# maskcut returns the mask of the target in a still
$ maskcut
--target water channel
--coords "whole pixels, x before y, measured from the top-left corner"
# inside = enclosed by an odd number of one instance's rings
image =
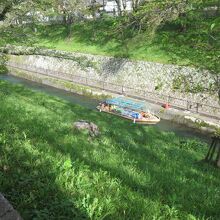
[[[78,104],[84,107],[96,110],[95,109],[99,101],[88,97],[69,92],[49,86],[34,82],[21,78],[9,75],[0,75],[0,80],[4,80],[14,84],[20,84],[30,89],[37,91],[43,92],[53,96],[56,96],[62,99],[64,99],[72,103]],[[157,127],[160,131],[166,131],[173,132],[180,136],[184,137],[193,138],[197,138],[208,143],[210,142],[210,137],[203,134],[193,129],[186,126],[182,125],[166,120],[161,120],[161,122],[156,125],[152,125]]]

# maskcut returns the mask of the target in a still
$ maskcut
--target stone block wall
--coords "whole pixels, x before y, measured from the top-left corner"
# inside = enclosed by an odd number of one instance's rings
[[[15,62],[29,65],[33,65],[42,68],[79,75],[94,79],[126,86],[127,87],[135,88],[141,90],[156,92],[165,95],[170,95],[178,98],[182,98],[197,102],[218,106],[218,96],[205,93],[199,93],[195,94],[182,91],[178,88],[179,84],[183,85],[184,80],[188,80],[189,83],[194,82],[207,87],[214,81],[214,77],[207,71],[200,70],[190,67],[183,67],[175,65],[162,64],[158,63],[142,61],[134,61],[126,59],[79,53],[59,52],[59,54],[56,52],[48,50],[48,56],[44,49],[43,55],[10,55],[10,59]]]

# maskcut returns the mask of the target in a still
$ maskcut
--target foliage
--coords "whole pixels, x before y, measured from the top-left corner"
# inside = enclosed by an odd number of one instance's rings
[[[63,15],[64,17],[64,21],[67,25],[68,23],[72,24],[74,17],[78,17],[76,15],[81,12],[81,13],[85,11],[87,4],[86,5],[86,0],[80,0],[82,1],[74,0],[65,0],[67,1],[59,0],[54,0],[54,2],[53,7],[54,5],[58,13]]]
[[[5,64],[6,64],[7,59],[6,55],[5,55],[0,52],[0,74],[5,73],[7,73],[7,69]]]
[[[220,137],[220,129],[216,129],[215,134],[216,137]]]
[[[166,0],[164,1],[144,1],[139,8],[132,13],[131,13],[130,17],[127,21],[127,25],[125,26],[130,27],[136,29],[140,32],[142,30],[147,30],[151,32],[155,32],[155,31],[160,25],[165,23],[165,22],[174,20],[179,17],[180,14],[185,12],[186,11],[188,6],[187,1],[178,0],[172,1]]]
[[[0,80],[0,158],[0,179],[1,191],[20,213],[24,219],[214,219],[218,219],[220,214],[219,205],[219,171],[207,164],[195,163],[204,157],[207,145],[197,140],[178,137],[173,133],[159,131],[156,127],[137,125],[110,115],[102,114],[48,95],[31,91],[20,86],[14,86]],[[96,123],[101,130],[101,137],[92,139],[85,133],[77,132],[72,129],[72,123],[80,119],[88,120]]]
[[[176,59],[175,55],[179,52],[181,58],[188,58],[189,64],[197,67],[197,68],[209,70],[209,72],[213,74],[213,81],[212,85],[202,86],[202,83],[188,81],[188,84],[193,84],[187,92],[195,92],[208,91],[211,93],[218,93],[220,99],[220,65],[219,61],[220,57],[220,34],[220,29],[219,10],[220,6],[218,2],[214,0],[206,1],[190,0],[185,1],[179,0],[172,1],[166,0],[168,1],[144,1],[139,8],[129,15],[123,18],[117,28],[119,32],[127,33],[121,36],[124,40],[126,35],[129,39],[136,38],[137,34],[145,35],[145,39],[151,40],[155,40],[156,35],[163,34],[162,41],[167,52],[172,55],[172,63],[175,63]],[[170,36],[176,36],[172,39],[176,45],[174,48]],[[182,48],[179,46],[183,45],[183,41],[186,45]]]
[[[98,72],[98,70],[97,66],[95,62],[91,61],[85,56],[81,55],[82,56],[77,56],[71,53],[64,52],[56,50],[51,50],[43,49],[39,47],[31,47],[19,46],[7,45],[4,47],[0,47],[0,53],[16,55],[39,55],[58,58],[71,60],[77,63],[83,69],[90,67],[97,70]]]
[[[193,77],[192,75],[188,75],[180,74],[177,73],[174,77],[173,81],[172,82],[172,88],[175,92],[176,90],[185,93],[205,93],[210,92],[211,94],[211,89],[209,86],[213,83],[208,83],[206,78],[205,82],[203,82],[200,78],[200,81],[196,83],[194,82]],[[201,76],[202,78],[202,75]]]
[[[0,20],[4,21],[5,25],[13,25],[18,24],[16,25],[21,25],[24,23],[30,23],[34,24],[36,20],[40,19],[44,14],[45,16],[45,11],[50,9],[52,5],[52,0],[34,0],[36,1],[28,0],[11,0],[7,1],[2,1],[0,4]]]

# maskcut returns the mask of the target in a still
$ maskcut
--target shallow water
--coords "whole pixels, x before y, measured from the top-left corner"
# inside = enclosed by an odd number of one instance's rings
[[[94,108],[98,105],[99,101],[91,98],[73,93],[59,89],[57,89],[53,87],[45,85],[21,78],[10,75],[0,75],[0,80],[5,80],[14,84],[21,84],[33,90],[37,91],[44,92],[50,95],[56,96],[60,98],[64,99],[72,103],[75,103],[85,107],[93,109]]]
[[[50,95],[59,97],[60,98],[64,99],[72,103],[78,104],[82,106],[87,108],[94,109],[94,111],[96,107],[99,102],[98,100],[94,99],[84,96],[69,92],[49,86],[34,82],[20,78],[14,76],[8,75],[0,75],[0,80],[4,80],[10,82],[14,84],[20,84],[25,86],[30,89],[37,91],[44,92]],[[193,129],[183,125],[166,120],[161,120],[161,122],[156,125],[152,125],[156,127],[161,131],[166,131],[173,132],[178,135],[183,137],[194,138],[198,138],[201,140],[209,143],[210,141],[210,137],[198,132]]]

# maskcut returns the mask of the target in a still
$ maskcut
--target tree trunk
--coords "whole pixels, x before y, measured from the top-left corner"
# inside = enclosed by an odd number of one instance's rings
[[[64,10],[63,17],[63,24],[67,25],[67,19],[68,21],[67,16],[67,15],[65,11]]]
[[[137,9],[140,3],[140,0],[132,0],[132,7],[133,11],[137,11]]]
[[[115,1],[117,5],[118,11],[118,15],[121,16],[122,15],[121,4],[121,0],[115,0]]]
[[[218,92],[219,104],[220,102],[220,90],[219,88]]]
[[[127,0],[122,0],[123,11],[126,11],[127,5]]]
[[[220,169],[220,152],[217,159],[217,167],[219,167]]]
[[[6,6],[0,14],[0,21],[4,21],[6,17],[6,14],[10,11],[11,7],[12,6]]]
[[[71,39],[72,35],[72,31],[73,17],[72,15],[68,15],[66,19],[67,34],[67,38],[70,39]]]
[[[220,137],[214,136],[216,137],[212,137],[212,142],[210,146],[207,154],[205,160],[206,161],[215,165],[220,168]]]
[[[219,169],[220,167],[220,138],[217,140],[219,141],[219,145],[217,151],[216,162],[215,160],[216,164],[216,165]]]
[[[182,33],[186,32],[187,28],[187,27],[186,23],[184,23],[180,25],[180,32]],[[183,19],[186,18],[186,13],[182,13],[181,12],[180,17],[182,17]]]

